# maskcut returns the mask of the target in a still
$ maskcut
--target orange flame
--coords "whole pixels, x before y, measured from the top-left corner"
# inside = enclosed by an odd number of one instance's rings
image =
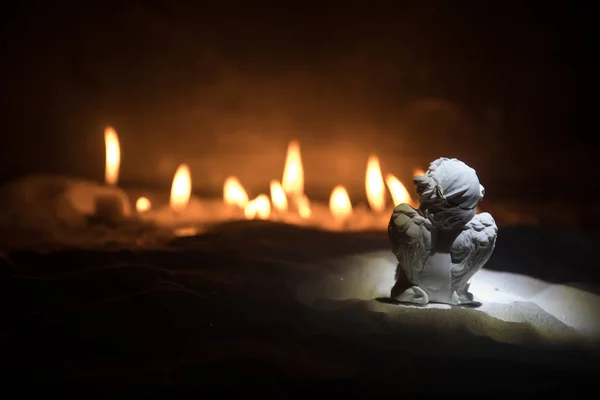
[[[105,182],[109,185],[116,185],[119,177],[120,161],[121,156],[119,140],[116,131],[111,127],[107,127],[104,132],[105,148],[106,157],[105,164]]]
[[[226,178],[224,183],[223,192],[223,196],[225,204],[239,206],[237,207],[244,208],[248,204],[249,200],[248,196],[245,190],[238,179],[233,176]]]
[[[384,211],[385,207],[385,186],[381,171],[379,160],[376,155],[371,155],[368,160],[366,174],[366,179],[365,181],[367,197],[371,210],[378,213]]]
[[[186,164],[181,164],[175,173],[172,185],[170,199],[170,206],[175,211],[183,211],[187,206],[191,196],[191,176],[189,168]]]
[[[288,205],[286,194],[281,184],[276,180],[272,180],[270,183],[270,187],[271,201],[275,209],[282,212],[287,211]]]
[[[402,203],[407,203],[412,205],[412,199],[408,191],[401,181],[392,174],[388,174],[386,177],[386,183],[387,185],[393,200],[394,206],[396,206]]]
[[[297,196],[293,198],[295,206],[301,218],[305,219],[310,217],[312,214],[311,206],[310,201],[306,195],[300,195],[302,196]]]
[[[282,181],[282,186],[285,192],[289,196],[298,196],[304,194],[304,174],[299,143],[294,140],[289,143],[286,158]]]
[[[330,211],[334,217],[339,220],[345,219],[352,214],[352,205],[347,191],[344,186],[338,185],[333,189],[330,197],[329,204]]]
[[[138,213],[142,213],[150,210],[151,208],[151,203],[149,199],[145,197],[139,197],[136,202],[135,208]]]
[[[256,218],[265,220],[269,218],[271,210],[270,203],[268,196],[264,194],[261,194],[254,199],[248,202],[244,210],[244,214],[247,219],[252,219]]]

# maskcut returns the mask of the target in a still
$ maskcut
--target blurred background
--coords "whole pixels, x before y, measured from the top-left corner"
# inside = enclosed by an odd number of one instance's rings
[[[281,178],[287,144],[294,137],[301,143],[308,192],[328,192],[339,182],[355,193],[363,193],[366,162],[370,152],[379,154],[384,172],[393,172],[409,186],[414,167],[426,169],[429,162],[440,156],[459,158],[476,168],[489,198],[528,198],[561,200],[593,195],[599,179],[593,161],[595,149],[589,141],[596,68],[592,53],[597,47],[591,25],[595,15],[583,3],[559,1],[533,7],[532,2],[428,1],[250,2],[134,1],[114,2],[89,0],[85,2],[20,1],[7,7],[2,26],[2,52],[5,60],[1,65],[3,144],[0,148],[0,178],[4,181],[31,173],[59,173],[102,181],[104,156],[103,129],[109,123],[119,132],[122,148],[121,184],[168,187],[179,162],[189,162],[196,189],[219,193],[225,177],[236,174],[248,189],[265,191],[271,178]]]

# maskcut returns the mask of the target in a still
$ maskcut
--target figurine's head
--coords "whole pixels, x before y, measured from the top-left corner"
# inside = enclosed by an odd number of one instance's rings
[[[417,192],[421,200],[421,209],[436,215],[436,221],[443,225],[458,225],[468,222],[475,215],[477,205],[484,196],[484,187],[480,184],[475,170],[457,159],[439,158],[431,163],[425,176],[418,176],[414,178],[414,182],[417,187]]]

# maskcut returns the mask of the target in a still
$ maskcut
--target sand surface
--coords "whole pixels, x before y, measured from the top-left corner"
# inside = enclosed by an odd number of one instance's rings
[[[198,235],[178,238],[170,230],[130,220],[110,224],[93,222],[83,215],[90,209],[96,187],[56,177],[2,188],[0,263],[1,358],[3,386],[54,389],[63,387],[155,394],[162,390],[206,392],[211,387],[220,395],[235,391],[246,396],[285,398],[321,394],[363,398],[389,398],[413,394],[479,394],[505,392],[557,393],[596,384],[600,374],[600,267],[595,255],[599,238],[573,230],[501,225],[496,251],[487,266],[473,279],[472,290],[483,305],[476,309],[438,305],[420,307],[392,304],[386,300],[396,267],[385,232],[331,232],[264,221],[240,221],[205,227]]]
[[[499,272],[501,265],[516,254],[509,238],[524,233],[517,229],[502,231],[490,268],[479,273],[472,289],[484,304],[480,309],[452,308],[445,306],[409,307],[376,300],[388,292],[395,265],[388,251],[384,233],[335,233],[266,222],[249,221],[226,224],[199,236],[176,239],[158,249],[66,250],[45,253],[26,251],[7,253],[1,262],[2,364],[9,369],[1,378],[6,384],[49,385],[74,384],[114,389],[142,390],[220,388],[260,396],[304,396],[318,390],[370,399],[400,393],[474,393],[566,390],[575,383],[585,385],[600,376],[591,366],[599,365],[600,299],[590,280],[578,286],[575,278],[595,265],[577,265],[561,276],[534,278],[525,276],[530,261],[513,258],[510,272]],[[559,257],[549,269],[562,270]],[[544,231],[526,232],[529,237],[543,236]]]

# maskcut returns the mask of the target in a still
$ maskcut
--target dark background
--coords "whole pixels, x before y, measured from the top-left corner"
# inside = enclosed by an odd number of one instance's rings
[[[391,171],[407,183],[413,170],[440,156],[459,157],[477,169],[489,197],[569,198],[593,193],[598,180],[592,162],[595,146],[591,143],[596,65],[593,60],[592,6],[582,2],[470,1],[218,2],[134,1],[112,2],[90,0],[85,2],[22,1],[7,8],[3,16],[1,77],[4,143],[0,148],[2,181],[31,173],[60,173],[100,180],[103,176],[103,128],[110,123],[120,134],[123,153],[121,184],[168,185],[178,163],[189,162],[196,187],[220,190],[224,177],[234,174],[255,193],[266,188],[270,179],[281,177],[287,141],[297,137],[302,144],[308,191],[346,184],[354,193],[364,189],[364,170],[369,152],[380,154],[384,172]]]

